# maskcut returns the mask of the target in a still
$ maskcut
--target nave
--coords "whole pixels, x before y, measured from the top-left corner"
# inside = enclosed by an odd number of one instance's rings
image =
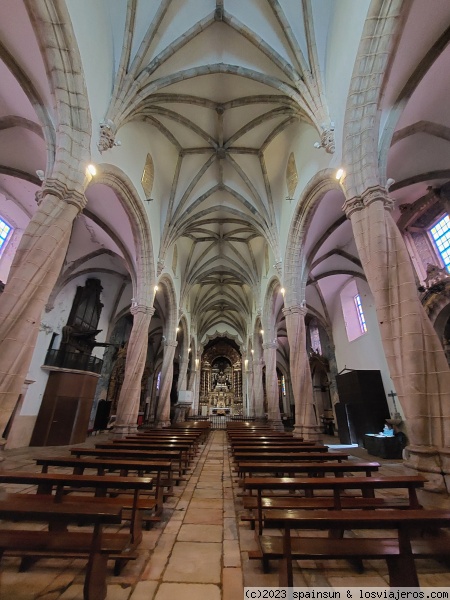
[[[243,586],[278,586],[277,566],[273,561],[270,573],[264,575],[260,561],[248,560],[248,553],[257,549],[255,534],[247,523],[239,522],[243,511],[241,494],[242,490],[233,469],[225,431],[213,431],[193,462],[190,470],[165,503],[162,521],[144,532],[137,561],[130,561],[119,576],[114,576],[110,568],[108,575],[108,600],[167,600],[179,597],[188,600],[230,600],[243,597]],[[19,558],[3,558],[0,573],[0,597],[4,600],[82,600],[85,560],[42,559],[27,572],[18,573]],[[388,582],[385,561],[366,560],[364,573],[358,574],[344,561],[305,561],[294,564],[294,585],[299,586],[331,586],[386,587]],[[43,449],[28,448],[5,451],[5,460],[1,465],[2,472],[38,470],[33,459],[37,455],[60,456],[67,448],[51,447]],[[433,560],[417,560],[417,570],[421,586],[450,586],[450,573],[448,568]],[[448,508],[448,497],[418,490],[419,501],[426,508]],[[404,471],[400,460],[381,461],[380,475],[401,475]],[[374,460],[362,448],[351,448],[358,460]],[[105,434],[87,439],[85,446],[94,445],[107,438]],[[10,491],[7,486],[2,486],[3,491]]]

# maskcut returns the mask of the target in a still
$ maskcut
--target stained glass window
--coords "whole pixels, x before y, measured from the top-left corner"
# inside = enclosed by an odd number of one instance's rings
[[[361,330],[363,333],[367,332],[367,328],[364,313],[362,308],[361,299],[358,293],[354,298],[356,308],[358,316],[360,326]]]
[[[12,227],[7,223],[0,217],[0,250],[3,248],[12,230]]]
[[[448,271],[450,271],[450,217],[447,215],[443,218],[431,228],[430,232],[440,255]]]

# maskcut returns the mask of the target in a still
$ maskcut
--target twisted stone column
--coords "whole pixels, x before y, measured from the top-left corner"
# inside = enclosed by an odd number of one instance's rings
[[[408,449],[408,465],[431,474],[434,487],[443,487],[442,470],[450,485],[450,372],[442,346],[419,300],[411,261],[403,239],[391,215],[393,201],[389,199],[384,188],[378,186],[367,189],[361,196],[345,201],[344,209],[351,222],[359,254],[375,303],[383,345],[393,381],[406,418],[407,431],[410,445]]]
[[[279,406],[278,381],[276,369],[276,353],[278,345],[277,340],[263,344],[264,356],[264,360],[266,368],[265,374],[266,380],[266,391],[268,406],[268,421],[272,428],[278,430],[283,430]]]
[[[13,411],[23,386],[34,350],[41,320],[41,315],[60,273],[70,240],[73,222],[86,203],[84,193],[67,188],[64,184],[56,180],[48,180],[44,183],[38,208],[25,231],[15,255],[6,286],[0,297],[0,342],[2,349],[0,356],[0,437],[3,432]]]
[[[177,391],[183,390],[187,390],[187,371],[189,363],[189,355],[188,346],[183,347],[183,353],[181,357],[179,375],[177,387]]]
[[[265,420],[264,401],[263,378],[263,360],[259,358],[253,360],[253,403],[255,414],[255,418],[258,420]]]
[[[170,395],[173,379],[173,365],[175,350],[178,342],[175,340],[169,340],[165,342],[165,346],[162,366],[161,371],[161,384],[159,400],[157,408],[157,427],[169,427],[171,423],[170,420]]]
[[[301,306],[293,306],[282,309],[285,316],[287,333],[290,350],[290,375],[295,408],[295,425],[294,434],[309,441],[318,441],[320,437],[316,414],[314,408],[313,391],[309,359],[306,349],[306,334],[305,317],[307,309]]]
[[[119,398],[116,417],[116,422],[114,426],[113,435],[119,437],[126,435],[133,432],[137,429],[137,422],[140,402],[141,388],[141,381],[146,362],[148,345],[148,332],[151,319],[155,311],[155,308],[137,304],[131,307],[130,311],[133,316],[133,325],[128,343],[124,379]]]

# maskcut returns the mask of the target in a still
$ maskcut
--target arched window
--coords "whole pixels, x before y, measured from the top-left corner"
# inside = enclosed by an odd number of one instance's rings
[[[343,289],[340,295],[347,335],[349,341],[353,341],[362,335],[367,332],[366,321],[360,295],[355,280],[351,280]]]
[[[437,251],[448,271],[450,272],[450,219],[448,215],[446,215],[438,221],[430,230],[431,236],[435,244]]]
[[[4,248],[5,248],[10,237],[13,231],[13,228],[5,221],[0,217],[0,255]]]

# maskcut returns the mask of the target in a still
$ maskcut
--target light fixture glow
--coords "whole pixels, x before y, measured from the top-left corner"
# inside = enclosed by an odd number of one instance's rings
[[[191,348],[189,346],[188,351],[189,352],[191,352]]]
[[[89,164],[87,168],[88,171],[91,176],[95,176],[97,174],[97,170],[94,164]]]
[[[155,284],[154,289],[155,292],[159,290],[159,288],[157,284],[156,286]]]
[[[261,336],[262,335],[264,334],[264,330],[262,328],[260,331]]]
[[[254,350],[252,348],[251,350],[251,354],[254,354]]]
[[[345,173],[343,169],[341,168],[337,170],[336,175],[336,179],[339,180],[343,177]]]
[[[180,327],[177,327],[176,330],[176,332],[179,332],[180,331]]]
[[[285,293],[285,289],[283,286],[280,290],[281,293],[284,297]]]

